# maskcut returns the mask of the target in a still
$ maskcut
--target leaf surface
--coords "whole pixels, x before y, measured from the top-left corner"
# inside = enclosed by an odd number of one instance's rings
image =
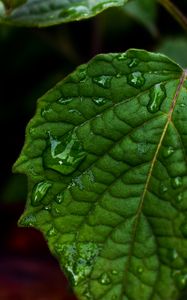
[[[85,19],[96,15],[109,7],[120,6],[127,2],[129,0],[54,0],[19,0],[9,1],[5,0],[0,2],[0,22],[10,23],[14,25],[31,26],[40,26],[38,27],[48,26],[78,20]]]
[[[176,64],[165,56],[140,50],[131,49],[125,53],[104,55],[98,55],[87,64],[81,66],[46,94],[39,100],[36,114],[29,124],[26,131],[26,141],[20,157],[14,165],[14,171],[24,173],[28,176],[29,193],[25,211],[19,222],[21,226],[33,226],[43,232],[52,253],[57,257],[62,268],[71,282],[78,297],[82,300],[90,299],[99,300],[177,300],[181,289],[185,287],[187,280],[187,168],[186,160],[187,138],[187,87],[186,72]]]

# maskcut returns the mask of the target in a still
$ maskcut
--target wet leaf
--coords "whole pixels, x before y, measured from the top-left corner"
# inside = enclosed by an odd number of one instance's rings
[[[78,20],[89,18],[97,14],[110,7],[121,6],[129,0],[82,0],[30,0],[4,0],[0,2],[0,22],[7,23],[15,25],[28,26],[37,26],[41,27],[45,26],[49,26],[62,23]]]
[[[176,300],[187,283],[187,165],[186,161],[187,147],[187,72],[164,55],[133,49],[123,53],[96,56],[87,64],[81,66],[39,100],[36,114],[27,127],[25,144],[21,154],[14,166],[14,171],[27,174],[29,189],[26,208],[19,222],[21,226],[33,226],[43,232],[52,253],[57,257],[62,268],[69,279],[79,299],[109,300],[161,300]]]

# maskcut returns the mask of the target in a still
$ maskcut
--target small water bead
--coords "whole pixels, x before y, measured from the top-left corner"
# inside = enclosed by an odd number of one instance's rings
[[[103,285],[109,285],[111,282],[111,280],[109,276],[105,271],[100,277],[98,281],[100,282],[98,283],[101,283]]]
[[[101,106],[107,103],[107,99],[100,97],[96,98],[92,98],[92,100],[96,105]]]
[[[75,109],[71,109],[70,108],[69,113],[77,114],[76,115],[82,116],[81,112],[79,110]]]
[[[166,193],[168,189],[167,186],[165,186],[162,182],[160,185],[160,190],[161,194]]]
[[[138,267],[137,270],[138,273],[141,274],[142,274],[144,270],[143,267]]]
[[[185,271],[181,271],[177,270],[179,271],[174,271],[172,275],[173,275],[174,279],[176,284],[179,289],[184,289],[186,287],[187,283],[187,272]]]
[[[159,111],[162,103],[163,103],[163,101],[166,97],[166,92],[165,87],[163,83],[158,83],[160,84],[153,85],[155,86],[151,88],[149,96],[150,98],[147,108],[150,113],[155,113]]]
[[[127,80],[128,84],[136,88],[139,88],[143,86],[145,82],[145,79],[142,73],[138,71],[137,71],[135,72],[134,72],[130,74],[127,76]]]
[[[179,202],[179,203],[183,201],[183,194],[181,193],[180,192],[177,196],[177,202]]]
[[[111,273],[113,275],[117,275],[118,273],[118,271],[116,270],[112,270]]]
[[[179,255],[176,249],[169,249],[168,252],[168,257],[171,261],[175,261],[179,256]]]
[[[131,68],[138,66],[139,62],[140,61],[136,58],[135,58],[131,59],[131,60],[128,65],[130,69]]]
[[[177,177],[171,179],[171,182],[174,189],[180,188],[183,184],[183,180],[182,177],[177,176]]]
[[[120,62],[121,61],[127,60],[128,57],[126,53],[122,53],[118,55],[117,58]]]
[[[110,88],[111,84],[111,82],[112,76],[104,75],[100,75],[102,76],[94,77],[93,78],[93,82],[97,84],[99,86],[106,89]]]
[[[51,211],[52,207],[50,204],[45,206],[44,205],[44,210],[49,211]]]
[[[72,102],[73,98],[60,98],[58,101],[60,104],[65,105],[71,102]]]
[[[64,192],[61,192],[63,193],[58,194],[55,199],[55,201],[57,204],[61,204],[63,202],[64,198]]]
[[[57,234],[57,230],[53,227],[52,227],[48,230],[47,235],[49,237],[56,236]]]
[[[44,164],[45,167],[59,172],[64,175],[66,175],[70,174],[76,170],[81,161],[85,158],[86,154],[83,150],[82,146],[75,133],[74,131],[74,133],[66,135],[60,140],[59,138],[57,139],[50,135],[49,138],[50,145],[47,149],[43,156],[43,160]]]
[[[37,206],[40,205],[42,200],[46,194],[49,189],[52,185],[50,182],[46,181],[43,181],[39,183],[34,186],[32,193],[31,199],[31,203],[33,206]]]
[[[171,156],[174,152],[175,151],[173,147],[172,146],[168,146],[170,147],[164,148],[162,154],[163,152],[163,157],[167,158],[167,157]]]

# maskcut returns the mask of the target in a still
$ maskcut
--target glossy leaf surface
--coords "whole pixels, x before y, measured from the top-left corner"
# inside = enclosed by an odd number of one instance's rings
[[[26,141],[20,157],[14,167],[14,171],[24,173],[28,176],[29,190],[26,208],[20,220],[21,226],[33,226],[43,232],[52,253],[57,257],[62,268],[72,284],[76,293],[81,300],[89,299],[100,300],[177,300],[187,281],[187,165],[186,160],[187,138],[187,74],[176,64],[165,56],[132,49],[125,53],[104,55],[98,55],[87,64],[80,67],[39,100],[36,114],[29,124],[26,131]]]
[[[120,6],[129,1],[127,0],[19,0],[9,1],[5,0],[0,2],[0,22],[3,22],[15,25],[30,26],[48,26],[67,22],[84,19],[94,16],[97,14],[110,7]]]

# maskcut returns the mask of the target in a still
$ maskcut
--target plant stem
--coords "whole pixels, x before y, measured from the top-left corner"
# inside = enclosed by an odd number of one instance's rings
[[[183,28],[186,32],[187,30],[187,17],[184,15],[183,14],[170,0],[158,0],[159,3],[166,8],[166,9],[176,20]]]

